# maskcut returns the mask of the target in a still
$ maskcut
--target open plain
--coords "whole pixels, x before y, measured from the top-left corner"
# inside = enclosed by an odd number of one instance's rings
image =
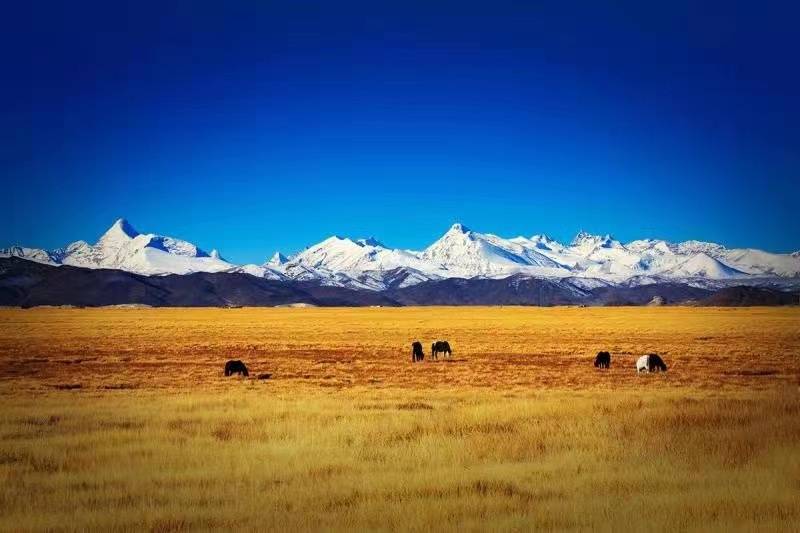
[[[800,518],[800,308],[607,308],[434,307],[428,308],[276,309],[0,309],[0,530],[139,530],[169,531],[223,528],[253,530],[481,530],[485,529],[794,530]],[[634,359],[649,352],[659,353],[670,367],[667,373],[636,374]],[[455,350],[450,360],[429,361],[430,343],[446,338]],[[227,359],[242,359],[251,371],[250,379],[221,376]],[[600,349],[612,352],[612,368],[598,371],[591,363]],[[425,346],[426,361],[412,365],[410,347],[415,339]],[[258,373],[272,373],[268,381],[254,378]]]

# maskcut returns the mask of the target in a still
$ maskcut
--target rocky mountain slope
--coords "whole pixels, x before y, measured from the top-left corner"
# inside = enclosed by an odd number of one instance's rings
[[[723,305],[789,305],[798,303],[798,292],[786,292],[767,288],[738,286],[715,289],[700,288],[680,283],[657,283],[633,286],[610,285],[586,286],[579,278],[538,279],[519,274],[505,278],[446,278],[378,291],[353,289],[322,284],[317,281],[272,280],[240,273],[225,272],[154,276],[146,276],[121,270],[80,268],[64,265],[59,267],[13,257],[0,259],[0,306],[28,307],[46,305],[97,306],[127,304],[140,304],[152,306],[283,306],[297,304],[321,306],[471,305],[642,305],[657,301],[662,304]]]
[[[14,258],[1,258],[0,263],[0,305],[29,307],[47,305],[94,306],[137,304],[153,306],[272,306],[302,303],[319,306],[342,306],[399,305],[381,293],[290,281],[275,281],[239,273],[197,273],[181,275],[146,276],[120,270],[79,268],[66,265],[60,267]]]

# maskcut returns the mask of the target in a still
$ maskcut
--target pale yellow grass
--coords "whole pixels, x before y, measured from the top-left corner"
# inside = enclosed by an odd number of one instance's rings
[[[114,529],[386,530],[587,529],[618,530],[795,530],[800,516],[800,314],[797,309],[623,309],[420,308],[414,309],[65,310],[0,311],[0,528],[5,530]],[[453,362],[410,364],[410,342],[418,337],[427,347],[436,337],[449,339],[455,348]],[[635,356],[651,351],[661,352],[671,369],[664,375],[637,376],[632,366]],[[273,372],[269,382],[220,377],[226,358],[243,358],[254,372]],[[600,348],[613,352],[612,370],[596,371],[590,362]],[[77,390],[57,390],[62,385],[81,385]]]

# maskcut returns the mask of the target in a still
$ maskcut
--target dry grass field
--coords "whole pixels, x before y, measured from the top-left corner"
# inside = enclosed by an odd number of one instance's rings
[[[58,309],[0,310],[0,530],[385,530],[796,530],[800,515],[800,308],[494,308],[220,309]],[[417,338],[430,350],[431,340],[448,339],[454,347],[453,360],[411,364],[410,343]],[[670,367],[666,374],[637,375],[633,367],[637,355],[658,351]],[[242,358],[251,370],[251,379],[221,377],[225,360]],[[591,364],[600,349],[612,352],[612,369],[599,372]],[[268,381],[253,379],[261,371],[274,374]]]

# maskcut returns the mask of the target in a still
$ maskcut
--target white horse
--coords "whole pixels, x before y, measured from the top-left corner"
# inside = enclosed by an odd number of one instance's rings
[[[666,371],[667,367],[661,357],[655,354],[642,355],[637,361],[636,366],[637,372],[645,372]]]

